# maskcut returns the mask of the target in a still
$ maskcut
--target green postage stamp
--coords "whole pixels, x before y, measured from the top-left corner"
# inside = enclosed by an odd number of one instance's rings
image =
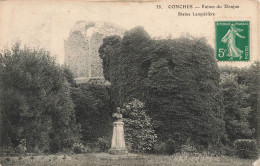
[[[249,61],[250,59],[250,22],[248,21],[216,21],[215,24],[216,46],[216,57],[218,61]]]

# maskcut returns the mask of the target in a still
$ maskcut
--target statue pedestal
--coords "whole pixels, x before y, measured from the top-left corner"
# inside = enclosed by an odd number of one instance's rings
[[[124,123],[121,121],[117,121],[113,123],[113,132],[112,143],[111,147],[108,152],[111,154],[117,155],[122,154],[127,154],[128,152],[125,146],[124,132],[123,125],[124,127]]]

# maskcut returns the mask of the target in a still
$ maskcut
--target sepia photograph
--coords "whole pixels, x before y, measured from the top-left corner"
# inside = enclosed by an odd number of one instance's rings
[[[259,95],[260,69],[259,0],[254,0],[182,0],[171,1],[167,0],[74,0],[7,0],[0,2],[0,166],[115,166],[260,166],[260,122]]]

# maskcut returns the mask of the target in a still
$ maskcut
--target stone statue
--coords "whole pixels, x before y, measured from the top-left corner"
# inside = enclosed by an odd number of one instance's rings
[[[121,107],[117,107],[116,109],[116,113],[115,113],[111,116],[116,119],[118,121],[122,121],[122,117],[123,117],[121,112],[122,112],[120,108]]]
[[[122,121],[122,114],[124,111],[124,110],[117,107],[116,109],[116,113],[115,113],[111,116],[117,120],[113,123],[113,132],[111,148],[109,149],[109,153],[111,154],[118,155],[123,154],[127,154],[128,152],[125,146],[124,129],[124,127],[123,129],[124,123]]]

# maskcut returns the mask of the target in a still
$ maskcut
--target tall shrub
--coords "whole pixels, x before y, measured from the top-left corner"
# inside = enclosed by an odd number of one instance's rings
[[[152,128],[151,119],[146,113],[146,110],[144,110],[144,104],[135,98],[134,100],[127,104],[126,104],[124,108],[125,112],[125,116],[123,120],[125,124],[125,133],[126,143],[129,144],[132,150],[138,152],[152,152],[157,142],[157,136]]]
[[[26,141],[27,150],[30,151],[37,149],[48,152],[50,151],[55,152],[60,151],[66,148],[70,148],[72,144],[80,139],[80,135],[79,133],[80,127],[76,124],[75,119],[74,105],[70,97],[70,87],[67,81],[62,68],[56,64],[54,60],[49,55],[49,53],[43,50],[33,50],[25,47],[21,48],[19,44],[15,44],[11,50],[5,50],[0,59],[1,63],[0,67],[1,87],[1,115],[3,128],[1,137],[3,146],[7,145],[8,139],[10,139],[14,147],[18,146],[22,140]]]

